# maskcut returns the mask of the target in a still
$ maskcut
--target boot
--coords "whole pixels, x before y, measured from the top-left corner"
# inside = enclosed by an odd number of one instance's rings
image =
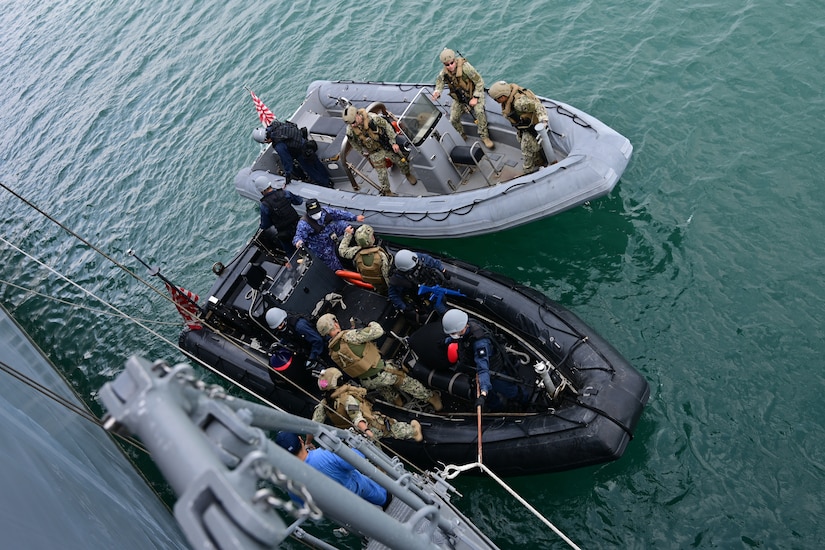
[[[423,436],[421,426],[418,420],[411,420],[410,424],[413,430],[413,439],[417,442],[423,441]]]
[[[491,150],[495,148],[495,144],[493,142],[489,137],[485,137],[481,139],[485,147]]]
[[[432,395],[428,400],[428,403],[432,405],[435,411],[437,412],[443,409],[443,405],[440,396],[439,392],[434,391]]]
[[[417,179],[412,173],[408,173],[407,175],[406,173],[406,178],[411,185],[416,185],[417,181]]]

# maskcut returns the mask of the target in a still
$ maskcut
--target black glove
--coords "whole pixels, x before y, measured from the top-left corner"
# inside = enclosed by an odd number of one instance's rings
[[[451,274],[445,271],[443,273],[444,280],[446,280],[447,281],[451,279]]]
[[[354,329],[361,329],[365,327],[366,326],[360,318],[356,317],[351,317],[350,320],[351,327]]]
[[[285,178],[285,186],[290,184],[292,180],[291,177],[291,175],[286,175]]]
[[[477,408],[479,407],[483,408],[484,405],[486,400],[486,396],[482,394],[476,400],[475,405]]]

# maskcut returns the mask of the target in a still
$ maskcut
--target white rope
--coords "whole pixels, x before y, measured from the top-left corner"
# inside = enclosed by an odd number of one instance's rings
[[[572,548],[576,550],[582,550],[574,542],[530,504],[519,495],[492,471],[480,462],[460,466],[452,465],[446,466],[441,474],[447,479],[452,479],[456,477],[461,473],[476,468],[487,474],[536,517],[551,529]]]
[[[163,321],[147,319],[140,319],[133,317],[127,317],[120,314],[86,306],[52,296],[47,294],[41,293],[29,288],[18,285],[2,279],[0,279],[0,284],[8,286],[22,290],[28,293],[70,306],[77,309],[84,309],[94,313],[105,315],[109,315],[126,319],[137,319],[145,323],[153,323],[158,325],[173,326],[181,326],[180,322]]]

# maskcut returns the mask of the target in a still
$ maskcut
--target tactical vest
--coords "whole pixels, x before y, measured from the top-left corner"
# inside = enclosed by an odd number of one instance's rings
[[[333,408],[337,414],[332,415],[328,415],[335,426],[339,428],[346,429],[352,426],[345,403],[348,396],[354,397],[359,403],[359,408],[361,413],[368,422],[373,416],[371,407],[365,398],[367,391],[366,389],[353,386],[349,384],[345,384],[334,391],[331,395],[331,399],[334,404]]]
[[[364,125],[351,125],[349,128],[355,137],[367,151],[374,152],[382,149],[391,150],[392,148],[390,137],[386,135],[382,128],[373,120],[365,110],[362,114],[364,121]]]
[[[532,91],[518,87],[515,92],[510,95],[507,101],[502,108],[502,113],[511,123],[515,127],[520,130],[533,130],[534,126],[539,122],[539,115],[537,112],[527,113],[518,113],[513,107],[516,97],[522,94],[534,102],[540,104],[540,100]]]
[[[463,66],[466,60],[462,58],[456,58],[456,70],[454,74],[445,68],[444,71],[444,81],[450,89],[450,95],[453,99],[465,104],[469,104],[474,95],[475,86],[474,82],[463,74]]]
[[[289,200],[286,196],[286,192],[282,189],[278,189],[261,198],[261,202],[267,205],[270,210],[269,216],[271,221],[278,231],[290,230],[293,234],[300,218]]]
[[[489,367],[490,371],[502,372],[505,366],[503,356],[497,341],[491,332],[483,325],[473,319],[469,319],[467,333],[459,341],[458,353],[459,357],[459,363],[465,366],[475,368],[474,345],[476,341],[486,337],[490,340],[492,350],[489,359]]]
[[[374,342],[367,342],[363,344],[355,344],[351,345],[343,340],[343,336],[350,331],[340,331],[329,343],[329,348],[330,356],[339,367],[347,374],[351,377],[356,378],[373,369],[379,366],[382,362],[379,349]]]
[[[357,254],[354,259],[358,271],[364,281],[373,285],[377,292],[384,294],[387,292],[387,285],[382,273],[383,259],[380,247],[362,248]]]
[[[293,123],[289,121],[281,121],[275,120],[268,126],[266,135],[271,139],[273,143],[279,143],[284,142],[291,153],[296,154],[303,151],[304,139],[299,128]]]

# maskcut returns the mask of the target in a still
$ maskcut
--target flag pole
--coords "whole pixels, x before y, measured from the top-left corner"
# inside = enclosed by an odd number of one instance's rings
[[[199,309],[201,307],[187,295],[183,292],[171,281],[160,272],[160,268],[153,266],[151,266],[138,256],[132,248],[126,251],[128,255],[133,257],[148,269],[150,276],[156,276],[175,291],[179,295],[183,297],[191,304]]]

